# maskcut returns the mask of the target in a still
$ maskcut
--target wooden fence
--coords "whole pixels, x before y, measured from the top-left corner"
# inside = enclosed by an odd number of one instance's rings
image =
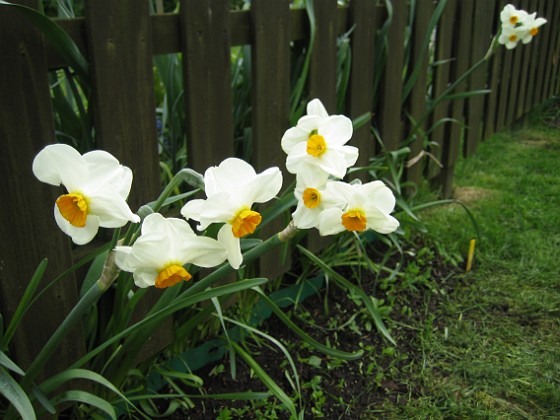
[[[159,191],[160,168],[157,143],[153,71],[153,55],[182,52],[189,165],[200,171],[234,154],[230,47],[240,45],[251,45],[252,162],[258,171],[275,164],[283,169],[285,157],[280,147],[281,134],[289,127],[291,53],[293,41],[310,39],[307,11],[290,9],[289,0],[252,0],[251,10],[230,12],[228,0],[180,0],[180,14],[150,14],[148,0],[85,0],[85,17],[57,22],[72,36],[90,64],[96,146],[112,153],[135,173],[131,208],[154,199]],[[392,0],[392,14],[377,0],[351,0],[346,8],[337,6],[337,0],[314,0],[316,34],[307,86],[308,98],[319,97],[331,114],[335,112],[337,73],[337,37],[351,29],[352,64],[346,99],[346,115],[353,118],[371,111],[374,116],[370,124],[357,129],[350,144],[360,147],[360,166],[380,150],[370,128],[377,129],[388,150],[396,149],[425,111],[428,101],[436,97],[486,53],[499,22],[499,11],[506,2],[494,0],[448,0],[433,36],[435,51],[420,48],[438,1],[416,0],[413,10],[405,0]],[[46,283],[72,264],[72,253],[68,240],[56,227],[51,210],[57,191],[38,182],[31,173],[31,160],[43,146],[56,142],[48,71],[66,65],[25,16],[4,7],[0,11],[0,180],[2,196],[0,232],[0,310],[7,324],[39,260],[49,257]],[[425,130],[444,117],[460,122],[441,124],[430,132],[429,139],[439,146],[429,150],[444,166],[440,167],[431,160],[421,159],[407,170],[407,179],[416,181],[425,176],[443,188],[444,196],[451,193],[454,165],[460,155],[471,156],[480,141],[517,120],[534,107],[559,92],[560,2],[556,0],[519,0],[516,5],[549,19],[533,42],[510,51],[502,48],[454,91],[490,89],[490,94],[442,102],[421,126]],[[46,291],[27,317],[12,346],[19,362],[25,367],[71,308],[77,297],[77,282],[70,276]],[[374,74],[380,28],[389,23],[387,35],[388,58],[383,73]],[[82,353],[80,334],[77,330],[57,355],[62,364]],[[403,81],[415,66],[420,68],[416,82],[404,99]],[[424,139],[421,135],[412,144],[411,158],[422,152]],[[21,4],[37,7],[36,0],[16,0]],[[377,77],[381,88],[375,96],[373,86]]]

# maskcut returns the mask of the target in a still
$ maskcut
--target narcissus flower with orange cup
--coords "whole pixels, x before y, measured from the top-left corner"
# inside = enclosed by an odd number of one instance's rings
[[[115,251],[115,261],[119,269],[133,273],[134,283],[141,288],[152,286],[159,288],[166,288],[183,281],[191,280],[191,275],[185,268],[185,264],[192,264],[202,267],[214,267],[226,260],[226,252],[223,246],[215,239],[196,235],[186,220],[174,218],[164,218],[160,213],[152,213],[144,219],[141,230],[141,235],[132,246],[116,246]]]
[[[56,144],[47,146],[37,154],[33,162],[32,170],[34,174],[40,181],[56,186],[63,185],[68,192],[57,199],[54,208],[54,214],[56,222],[62,231],[71,237],[74,243],[81,245],[88,243],[94,238],[98,231],[99,227],[112,228],[123,227],[128,221],[138,223],[141,219],[131,211],[126,201],[130,191],[133,175],[130,169],[120,164],[118,160],[105,151],[96,150],[82,155],[71,146],[63,144]]]
[[[223,244],[227,251],[228,259],[231,266],[236,269],[240,267],[242,260],[240,244],[240,238],[253,233],[262,220],[261,214],[251,209],[253,203],[263,203],[273,199],[282,187],[282,174],[278,167],[269,168],[258,174],[251,165],[241,159],[229,158],[216,167],[211,167],[206,170],[204,177],[205,191],[208,198],[189,201],[181,210],[181,214],[187,219],[192,219],[200,223],[198,230],[204,230],[212,223],[224,223],[218,233],[218,241]]]
[[[350,184],[339,181],[334,181],[327,184],[327,189],[330,194],[337,195],[343,198],[346,204],[344,208],[330,208],[323,211],[319,217],[319,233],[323,236],[336,234],[345,230],[361,232],[370,229],[383,234],[394,232],[400,224],[390,213],[394,210],[395,198],[391,190],[382,181],[374,181],[363,184]]]
[[[296,209],[292,215],[293,220],[296,228],[301,229],[308,229],[317,227],[320,213],[327,208],[336,207],[343,208],[345,204],[341,196],[328,193],[326,186],[329,181],[329,174],[321,171],[314,167],[302,167],[297,175],[294,194],[298,202]]]
[[[318,167],[323,171],[337,178],[343,178],[348,167],[354,165],[358,157],[358,151],[356,147],[346,145],[353,133],[352,121],[348,117],[341,115],[328,115],[323,105],[317,98],[308,103],[307,114],[299,119],[297,125],[287,130],[281,140],[281,147],[287,155],[286,168],[291,173],[297,174],[301,165],[308,165]]]
[[[521,34],[521,39],[524,44],[531,42],[534,37],[539,33],[539,28],[548,21],[542,17],[537,18],[535,12],[526,18],[523,24],[524,31],[522,35]]]

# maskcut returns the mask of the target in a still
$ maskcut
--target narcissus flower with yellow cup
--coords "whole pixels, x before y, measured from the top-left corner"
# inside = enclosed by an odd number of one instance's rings
[[[303,166],[299,171],[296,178],[296,185],[294,194],[298,202],[296,209],[292,215],[293,220],[296,228],[301,229],[308,229],[317,227],[320,213],[325,209],[333,207],[343,208],[345,204],[342,196],[330,194],[325,187],[329,181],[329,174],[321,171],[314,167],[307,167]]]
[[[347,168],[355,164],[358,157],[358,151],[356,147],[346,145],[353,133],[352,121],[348,117],[341,115],[328,115],[323,105],[317,98],[308,103],[307,114],[299,119],[296,126],[286,130],[281,140],[281,147],[287,155],[286,168],[291,173],[297,174],[301,165],[308,165],[317,167],[323,171],[337,178],[344,178]]]
[[[526,11],[517,9],[511,4],[507,4],[500,13],[500,19],[503,27],[511,27],[511,28],[523,25],[524,21],[528,16],[528,14]]]
[[[126,201],[130,191],[133,175],[130,169],[120,164],[118,160],[110,154],[104,151],[96,150],[82,155],[71,146],[63,144],[55,144],[47,146],[37,154],[33,162],[32,169],[34,174],[40,181],[56,186],[63,185],[68,192],[57,199],[54,208],[54,214],[56,222],[62,231],[71,237],[74,243],[81,245],[88,243],[94,238],[98,231],[99,227],[110,228],[123,227],[128,221],[138,223],[141,219],[131,211]]]
[[[512,49],[515,48],[526,32],[520,27],[516,28],[516,27],[505,26],[507,27],[503,27],[500,35],[498,39],[498,42],[503,45],[508,49]]]
[[[242,260],[240,244],[240,238],[253,233],[262,220],[261,214],[251,209],[254,203],[264,203],[275,197],[281,189],[282,183],[282,174],[278,167],[269,168],[258,174],[251,165],[241,159],[229,158],[216,167],[211,167],[206,170],[204,177],[205,191],[208,198],[192,200],[186,203],[181,210],[181,214],[187,219],[192,219],[200,223],[198,230],[204,230],[212,223],[224,223],[218,233],[218,241],[223,244],[227,251],[228,259],[231,266],[236,269],[240,267]]]
[[[541,17],[537,18],[535,13],[529,15],[525,20],[523,24],[524,31],[522,35],[521,34],[521,39],[524,44],[531,42],[534,37],[538,34],[541,26],[547,22],[547,20]]]
[[[122,270],[133,273],[134,284],[141,288],[152,286],[159,288],[166,288],[183,281],[191,280],[191,275],[185,268],[185,264],[192,264],[202,267],[215,267],[226,260],[226,250],[217,240],[210,238],[196,235],[186,220],[175,218],[166,218],[158,213],[152,213],[144,219],[141,230],[141,235],[132,246],[116,246],[115,251],[115,261],[118,267]]]
[[[350,184],[339,181],[334,181],[327,184],[329,194],[337,195],[343,198],[346,204],[344,208],[332,208],[324,210],[319,217],[319,233],[323,236],[337,234],[345,230],[359,232],[370,229],[383,234],[394,232],[400,224],[390,213],[394,210],[395,198],[391,190],[382,181],[374,181],[363,184]]]

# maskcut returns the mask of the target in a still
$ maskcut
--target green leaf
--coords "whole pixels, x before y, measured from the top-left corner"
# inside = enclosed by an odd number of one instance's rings
[[[0,367],[0,392],[15,408],[24,420],[31,420],[36,419],[35,412],[27,395],[19,385],[9,374],[6,370]]]
[[[39,387],[41,391],[47,394],[56,390],[66,382],[77,379],[83,379],[98,383],[116,394],[125,401],[130,404],[132,404],[113,384],[100,374],[86,369],[68,369],[55,375],[41,383]]]
[[[16,309],[4,336],[2,342],[2,349],[6,350],[20,322],[24,315],[31,306],[30,302],[43,276],[49,261],[45,258],[40,262],[33,275]]]
[[[297,412],[293,401],[253,358],[237,344],[232,342],[232,344],[236,352],[241,356],[263,383],[285,406],[289,411],[293,417],[297,417]]]
[[[69,390],[53,398],[53,403],[56,405],[65,402],[79,402],[90,405],[106,413],[111,419],[116,420],[117,418],[115,410],[111,404],[107,401],[89,392],[78,390]]]
[[[355,293],[361,299],[373,320],[379,332],[388,340],[395,345],[396,344],[384,324],[379,313],[378,309],[370,297],[359,287],[351,283],[338,273],[332,269],[329,265],[316,256],[310,251],[300,245],[296,245],[299,250],[307,257],[329,275],[329,277],[350,291]]]
[[[9,7],[14,8],[29,18],[36,28],[39,29],[52,44],[63,59],[72,67],[81,74],[84,78],[89,79],[89,64],[81,52],[72,38],[58,25],[46,16],[36,10],[23,5],[15,4],[0,0],[0,6]]]
[[[312,338],[307,334],[292,321],[263,291],[258,288],[253,288],[261,296],[276,315],[282,322],[302,339],[316,349],[325,354],[334,358],[345,360],[355,360],[363,356],[363,350],[360,350],[354,353],[349,353],[326,346]]]
[[[0,365],[1,365],[14,372],[22,376],[25,375],[24,371],[15,363],[2,351],[0,351]]]

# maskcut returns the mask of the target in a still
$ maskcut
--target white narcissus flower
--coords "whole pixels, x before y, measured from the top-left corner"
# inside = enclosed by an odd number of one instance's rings
[[[536,18],[536,13],[533,13],[526,18],[523,24],[523,27],[525,30],[521,37],[522,42],[525,44],[530,43],[534,36],[536,36],[539,32],[539,28],[548,21],[543,18]]]
[[[191,275],[183,266],[188,263],[203,267],[214,267],[226,260],[226,252],[223,246],[214,239],[206,237],[197,236],[185,220],[174,218],[164,218],[160,213],[152,213],[145,218],[142,225],[141,235],[132,246],[116,246],[115,251],[115,262],[120,269],[133,273],[134,282],[139,287],[143,288],[151,286],[158,288],[166,288],[183,281],[191,280]]]
[[[140,218],[132,213],[126,201],[130,191],[132,180],[132,171],[127,167],[123,166],[111,154],[99,150],[90,152],[83,155],[69,145],[61,144],[48,145],[37,154],[33,162],[32,170],[35,176],[41,181],[56,186],[63,185],[68,192],[57,199],[54,208],[55,220],[62,231],[71,237],[74,243],[82,245],[91,241],[98,231],[99,227],[112,228],[123,227],[128,221],[138,223]]]
[[[527,12],[523,10],[517,10],[512,4],[507,4],[502,10],[500,14],[500,18],[503,28],[509,27],[512,28],[522,25],[524,21],[528,16]]]
[[[382,181],[374,181],[364,184],[350,184],[338,181],[327,183],[327,190],[332,194],[337,194],[345,199],[346,205],[344,209],[332,208],[323,211],[319,218],[319,233],[324,236],[336,234],[345,230],[352,231],[363,231],[371,229],[379,233],[386,234],[393,232],[398,228],[399,222],[389,214],[394,210],[395,198],[391,190]]]
[[[514,27],[504,26],[498,39],[498,42],[503,45],[508,49],[512,49],[516,47],[518,43],[522,38],[525,32],[521,27],[516,28]]]
[[[199,199],[188,202],[181,210],[181,214],[187,219],[192,219],[200,222],[198,229],[203,230],[213,223],[225,223],[218,233],[218,241],[224,245],[228,254],[228,260],[232,267],[238,269],[243,261],[240,246],[240,238],[253,233],[262,220],[262,216],[250,207],[255,203],[263,203],[272,199],[280,191],[282,184],[282,173],[277,167],[269,168],[258,175],[252,166],[243,160],[235,158],[228,158],[217,167],[211,167],[207,169],[204,176],[205,188],[207,199]]]
[[[297,207],[292,216],[296,228],[301,229],[310,229],[318,226],[320,213],[325,209],[333,207],[343,208],[345,204],[343,199],[338,195],[329,194],[325,187],[329,181],[329,175],[321,171],[314,167],[302,167],[297,176],[294,194],[298,202]]]
[[[282,148],[287,155],[286,166],[289,173],[297,173],[302,165],[309,165],[317,167],[335,177],[341,178],[345,176],[347,168],[355,164],[358,157],[358,151],[356,147],[346,145],[353,133],[352,121],[344,115],[328,115],[323,105],[317,98],[308,103],[307,114],[299,119],[297,125],[287,130],[282,137],[281,144]]]

